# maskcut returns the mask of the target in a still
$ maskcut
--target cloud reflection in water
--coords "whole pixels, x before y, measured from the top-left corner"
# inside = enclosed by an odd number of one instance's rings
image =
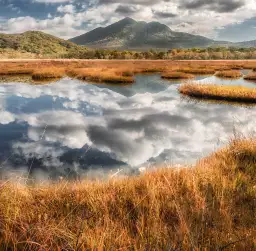
[[[214,104],[187,102],[181,98],[177,92],[177,84],[162,80],[157,76],[138,76],[135,85],[123,87],[88,84],[73,80],[65,79],[53,84],[38,86],[11,83],[0,86],[1,107],[0,114],[0,127],[2,131],[0,135],[1,147],[0,163],[5,161],[1,168],[5,171],[24,169],[29,168],[33,162],[32,170],[35,174],[39,172],[52,177],[69,175],[78,176],[83,175],[86,170],[98,170],[98,173],[117,168],[123,168],[128,172],[134,172],[138,167],[153,163],[161,163],[165,161],[172,164],[185,163],[192,163],[197,159],[210,153],[217,147],[226,143],[228,139],[233,133],[234,128],[244,133],[254,132],[256,123],[254,119],[256,112],[256,108],[241,107],[222,104]],[[22,134],[14,134],[18,130],[22,131]]]

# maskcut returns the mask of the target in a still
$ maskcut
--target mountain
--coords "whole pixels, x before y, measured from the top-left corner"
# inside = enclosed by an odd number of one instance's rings
[[[148,23],[144,22],[137,22],[131,18],[126,18],[105,28],[100,27],[92,31],[68,41],[56,37],[39,31],[29,31],[19,34],[0,34],[0,58],[79,58],[83,59],[100,58],[109,58],[110,52],[103,52],[99,54],[94,48],[100,48],[125,50],[144,51],[153,48],[158,49],[156,52],[173,48],[212,47],[222,46],[225,47],[237,47],[241,48],[256,47],[256,40],[236,43],[215,41],[201,36],[197,36],[186,33],[176,32],[172,31],[168,26],[155,22]],[[110,57],[123,58],[122,54]],[[248,55],[249,59],[251,57],[249,53]],[[88,49],[90,47],[93,49]]]
[[[71,50],[76,50],[79,46],[69,41],[64,40],[42,32],[38,31],[29,31],[19,34],[0,34],[0,48],[5,49],[11,49],[19,51],[24,51],[32,53],[40,54],[44,55],[63,54],[67,53]]]
[[[118,49],[145,49],[154,48],[163,49],[178,48],[201,47],[207,47],[216,44],[215,41],[202,36],[192,35],[187,33],[179,32],[172,31],[169,27],[163,24],[156,22],[152,22],[148,23],[144,22],[138,22],[130,18],[126,18],[122,20],[106,27],[105,28],[101,27],[95,29],[87,33],[71,39],[69,40],[75,43],[81,45],[85,45],[89,47],[95,48]]]
[[[233,46],[238,47],[245,48],[256,47],[256,40],[250,40],[252,41],[248,41],[235,43],[234,42]]]

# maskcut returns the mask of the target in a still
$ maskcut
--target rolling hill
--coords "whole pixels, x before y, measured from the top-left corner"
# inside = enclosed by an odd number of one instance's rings
[[[19,34],[0,34],[0,48],[5,49],[10,49],[18,51],[23,51],[36,54],[47,55],[52,55],[59,54],[57,55],[65,54],[72,50],[75,50],[81,47],[73,43],[39,31],[29,31]]]

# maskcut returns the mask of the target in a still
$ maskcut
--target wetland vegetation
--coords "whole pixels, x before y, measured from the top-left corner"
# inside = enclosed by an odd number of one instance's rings
[[[52,60],[32,61],[0,62],[0,100],[1,104],[0,119],[0,158],[1,164],[0,177],[0,250],[109,250],[113,248],[127,250],[201,250],[254,250],[256,246],[255,212],[256,144],[255,135],[248,137],[235,136],[227,143],[234,131],[253,131],[255,127],[255,106],[232,106],[232,101],[241,104],[256,103],[256,91],[253,79],[256,61],[150,61]],[[194,99],[219,101],[217,103],[195,103],[182,99],[180,93]],[[53,84],[41,85],[42,81],[57,82]],[[219,150],[212,154],[217,144]],[[240,119],[234,121],[234,115]]]
[[[213,84],[201,84],[191,83],[187,83],[182,85],[179,87],[179,92],[184,95],[194,98],[205,100],[209,99],[210,100],[215,100],[231,102],[252,103],[250,104],[256,103],[256,89],[253,89],[240,86],[225,86]]]
[[[113,179],[107,182],[94,182],[90,181],[74,182],[62,182],[57,184],[31,187],[12,183],[7,181],[1,184],[0,202],[1,223],[0,247],[4,250],[95,250],[111,250],[114,245],[116,249],[131,250],[145,250],[149,248],[155,250],[177,249],[186,250],[192,249],[219,250],[255,250],[256,235],[255,222],[256,143],[255,138],[238,138],[230,142],[230,145],[200,161],[192,168],[177,168],[165,167],[138,177],[132,177],[119,180]]]
[[[237,70],[230,70],[228,71],[220,71],[216,73],[216,76],[222,78],[231,78],[229,79],[236,78],[241,78],[242,76],[242,75],[241,71]]]

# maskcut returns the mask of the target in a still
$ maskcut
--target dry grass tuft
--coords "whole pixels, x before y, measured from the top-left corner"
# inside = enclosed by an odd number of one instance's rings
[[[32,74],[34,70],[33,69],[33,68],[26,67],[25,65],[23,66],[6,67],[1,67],[0,70],[0,75],[28,75]]]
[[[253,73],[250,73],[246,76],[244,78],[245,80],[256,81],[256,72],[251,72]]]
[[[111,83],[133,83],[135,79],[131,76],[129,76],[129,75],[133,74],[127,71],[121,72],[111,68],[110,69],[106,68],[76,68],[78,69],[73,69],[67,72],[71,77],[75,77],[78,79],[86,81],[100,82]]]
[[[238,139],[231,142],[229,146],[202,160],[193,168],[167,168],[148,173],[143,176],[105,182],[93,182],[63,183],[45,186],[27,187],[7,182],[0,183],[0,250],[132,250],[229,250],[255,250],[256,244],[255,214],[256,178],[256,143],[255,139]]]
[[[32,75],[32,79],[34,80],[38,80],[55,79],[62,78],[65,74],[65,69],[61,68],[57,68],[51,67],[53,68],[44,68],[35,70]]]
[[[220,71],[216,73],[216,76],[220,78],[228,78],[232,79],[232,78],[234,79],[242,77],[242,73],[240,71],[236,70],[230,70],[228,71]]]
[[[248,62],[244,64],[243,68],[246,69],[252,69],[256,68],[256,63],[254,62]]]
[[[181,68],[179,71],[190,74],[199,75],[211,75],[215,74],[215,69],[208,67],[210,68]]]
[[[234,102],[249,103],[256,103],[256,89],[248,88],[240,86],[228,86],[209,84],[208,84],[185,83],[179,87],[179,92],[182,94],[193,98],[206,99],[222,101]]]
[[[165,79],[190,79],[194,78],[194,75],[185,73],[183,72],[166,72],[164,73],[163,73],[161,77]]]

